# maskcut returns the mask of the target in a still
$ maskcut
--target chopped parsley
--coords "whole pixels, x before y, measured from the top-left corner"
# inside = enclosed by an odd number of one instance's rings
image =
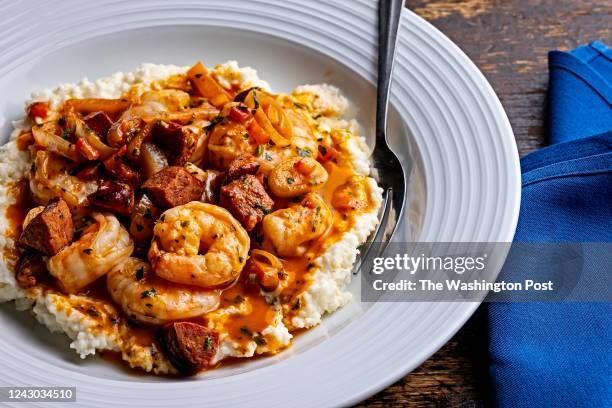
[[[184,220],[183,222],[182,220],[180,224],[182,228],[186,228],[189,224],[189,221],[188,220]]]
[[[93,249],[91,248],[85,248],[84,250],[83,248],[83,253],[88,254],[86,255],[90,255],[93,251]]]
[[[305,148],[297,148],[298,155],[302,157],[310,157],[312,154],[312,150],[307,147],[303,147]]]
[[[295,179],[291,177],[288,177],[286,180],[289,185],[291,185],[295,183]]]
[[[92,316],[93,317],[100,317],[101,314],[100,313],[96,308],[95,306],[90,306],[87,310],[88,315]]]
[[[320,145],[319,144],[318,149],[322,156],[324,156],[326,155],[328,150],[327,147]]]
[[[141,280],[144,276],[144,267],[141,267],[136,270],[136,280]]]
[[[246,299],[240,295],[235,295],[237,296],[233,299],[233,303],[238,304],[242,303]]]
[[[254,90],[252,91],[254,104],[254,109],[258,109],[260,107],[260,103],[257,96],[257,92]]]
[[[263,154],[263,147],[262,145],[258,145],[256,151],[256,156],[259,157]]]
[[[141,299],[154,297],[156,295],[156,291],[155,288],[151,288],[151,289],[144,291],[141,294]]]
[[[240,332],[248,336],[252,336],[252,332],[251,331],[248,327],[244,326],[243,325],[240,329]]]
[[[221,123],[224,119],[224,117],[220,115],[218,115],[210,121],[209,125],[206,126],[205,129],[211,129],[219,123]]]
[[[209,350],[210,349],[212,345],[214,340],[213,340],[212,336],[207,336],[204,341],[203,345],[205,350]]]
[[[253,206],[253,208],[261,210],[265,215],[269,214],[271,211],[271,209],[262,205],[258,203],[255,203]]]
[[[70,137],[72,133],[72,130],[68,128],[62,132],[61,137],[66,140],[68,140]]]
[[[253,339],[258,346],[263,346],[267,344],[267,341],[261,336],[257,335],[253,337]]]

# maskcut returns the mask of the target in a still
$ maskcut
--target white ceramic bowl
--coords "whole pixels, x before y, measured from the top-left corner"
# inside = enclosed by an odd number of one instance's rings
[[[287,91],[299,84],[326,82],[339,86],[357,107],[357,117],[369,135],[373,133],[376,47],[376,2],[367,0],[327,1],[322,0],[142,1],[31,1],[1,4],[0,39],[0,122],[2,142],[9,136],[10,121],[22,116],[23,104],[31,92],[63,82],[76,82],[84,76],[93,79],[118,71],[131,71],[143,62],[168,63],[188,65],[201,58],[209,66],[232,58],[256,68],[275,90]],[[149,407],[186,406],[324,406],[352,404],[370,395],[410,371],[441,347],[473,313],[478,303],[383,303],[368,305],[359,302],[359,283],[351,284],[357,300],[325,320],[322,325],[298,337],[293,347],[277,356],[215,370],[193,379],[173,380],[137,375],[96,359],[81,361],[67,347],[67,338],[50,334],[25,313],[15,312],[12,305],[2,305],[0,313],[0,385],[54,385],[77,386],[77,400],[87,407],[118,407],[144,404]],[[392,146],[405,164],[411,180],[410,202],[396,240],[447,241],[511,241],[517,221],[520,197],[520,172],[514,136],[500,102],[481,73],[451,41],[415,14],[404,12],[394,76],[389,134]]]

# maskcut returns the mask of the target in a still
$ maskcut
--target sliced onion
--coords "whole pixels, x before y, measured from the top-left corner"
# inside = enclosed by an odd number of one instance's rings
[[[292,130],[291,125],[283,110],[271,96],[253,88],[245,98],[245,103],[251,110],[255,110],[254,117],[258,123],[270,137],[275,144],[280,147],[284,147],[291,144]],[[264,107],[271,111],[278,125],[282,125],[285,134],[281,135],[277,130],[268,116],[264,111]]]
[[[157,146],[151,143],[146,142],[142,144],[140,154],[139,160],[141,167],[142,174],[146,180],[147,179],[164,168],[168,166],[168,161],[163,151]]]
[[[141,153],[142,144],[146,141],[150,139],[152,131],[156,125],[156,121],[152,121],[145,124],[138,132],[129,142],[127,146],[127,154],[130,158],[135,159],[139,157]]]
[[[51,122],[48,122],[43,125],[35,125],[32,129],[32,134],[37,145],[51,152],[58,154],[71,160],[77,162],[82,160],[74,144],[53,133],[55,129],[55,123]],[[53,126],[53,131],[48,127]]]
[[[71,112],[68,116],[68,123],[74,123],[75,129],[75,133],[76,137],[81,138],[85,140],[96,150],[100,153],[100,158],[104,160],[113,154],[116,151],[114,149],[104,143],[99,137],[83,120],[79,118]]]
[[[112,99],[90,98],[84,99],[70,99],[65,102],[64,107],[68,111],[72,110],[85,115],[86,114],[98,111],[103,111],[111,116],[115,116],[129,108],[131,103],[124,99]]]
[[[283,268],[283,266],[279,259],[274,255],[266,251],[258,249],[253,249],[251,252],[250,259],[256,266],[262,270],[272,269],[280,272]]]
[[[199,120],[204,119],[209,120],[215,117],[219,114],[219,110],[215,108],[211,107],[200,107],[198,108],[193,108],[175,112],[167,112],[159,113],[157,116],[158,119],[166,121],[179,122],[187,122],[195,120]]]

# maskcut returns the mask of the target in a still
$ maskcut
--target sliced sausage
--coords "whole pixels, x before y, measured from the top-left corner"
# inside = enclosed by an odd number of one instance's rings
[[[111,181],[103,181],[98,187],[97,191],[89,195],[88,199],[91,204],[101,209],[123,215],[129,215],[134,207],[134,190],[129,184]]]
[[[194,374],[203,369],[210,366],[219,346],[219,338],[218,333],[209,329],[202,325],[190,322],[169,322],[160,328],[158,335],[158,339],[164,352],[172,364],[181,372],[187,374]]]
[[[229,180],[233,180],[238,178],[244,175],[252,175],[256,174],[259,169],[260,164],[255,157],[249,154],[242,154],[232,161],[229,166],[227,175]]]
[[[84,121],[97,135],[102,137],[102,141],[106,139],[106,135],[113,123],[112,119],[105,112],[101,111],[97,111],[90,114],[83,118]]]
[[[124,145],[105,160],[102,162],[107,171],[119,180],[136,186],[139,183],[140,177],[139,173],[130,167],[126,158],[127,145]]]
[[[27,223],[20,237],[19,242],[35,249],[47,255],[51,256],[57,253],[64,247],[72,242],[74,230],[71,213],[67,204],[62,198],[50,203]]]
[[[154,142],[161,147],[164,151],[168,160],[171,165],[182,166],[189,160],[196,148],[197,142],[201,135],[201,131],[196,131],[194,127],[184,126],[171,122],[166,122],[160,121],[154,130]]]
[[[264,216],[270,212],[273,206],[274,202],[267,193],[259,179],[253,175],[246,175],[229,183],[221,188],[220,199],[220,205],[229,210],[249,232],[262,220]]]
[[[144,183],[141,188],[155,203],[159,208],[170,208],[200,199],[204,190],[204,184],[182,167],[175,166],[171,166],[163,169],[155,174]]]
[[[16,280],[20,287],[25,288],[31,287],[36,285],[41,276],[47,273],[47,268],[42,256],[39,252],[27,251],[22,254],[16,266]]]

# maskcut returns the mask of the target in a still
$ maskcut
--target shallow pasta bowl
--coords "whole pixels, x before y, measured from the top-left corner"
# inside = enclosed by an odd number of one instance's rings
[[[312,1],[164,1],[146,1],[85,3],[76,1],[46,2],[24,1],[0,6],[5,19],[0,23],[0,120],[2,142],[9,136],[10,122],[21,116],[24,102],[32,91],[87,77],[97,78],[119,71],[131,71],[143,62],[187,65],[202,58],[208,66],[231,59],[256,68],[275,90],[287,91],[299,84],[327,82],[340,87],[354,105],[356,116],[367,134],[373,135],[376,63],[376,3],[368,0],[344,2]],[[140,376],[96,359],[81,361],[71,353],[63,336],[52,336],[28,316],[14,311],[12,305],[1,306],[0,361],[1,385],[77,386],[77,399],[83,406],[131,406],[144,402],[151,407],[207,405],[298,406],[346,405],[367,397],[413,369],[445,343],[473,313],[478,303],[381,303],[367,306],[359,302],[359,282],[352,282],[356,300],[328,318],[318,327],[298,337],[292,348],[276,356],[214,370],[192,379],[175,380]],[[514,136],[500,103],[481,73],[454,44],[422,19],[406,11],[397,49],[389,128],[390,145],[406,166],[406,176],[410,181],[409,198],[395,240],[490,242],[511,241],[515,229],[520,199],[520,173]]]

